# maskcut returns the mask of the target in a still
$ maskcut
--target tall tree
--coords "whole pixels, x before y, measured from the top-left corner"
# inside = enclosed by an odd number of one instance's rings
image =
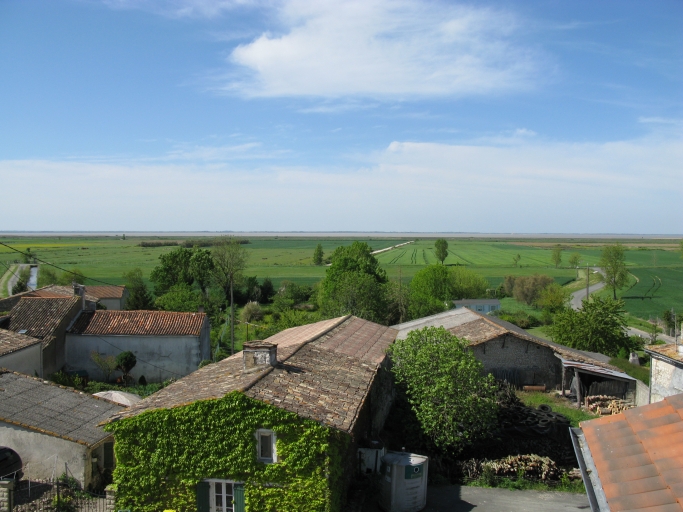
[[[594,297],[591,301],[583,300],[581,310],[567,308],[557,313],[550,331],[554,341],[576,349],[597,352],[615,357],[621,348],[631,349],[632,344],[626,333],[624,302]]]
[[[536,305],[551,314],[554,314],[564,309],[568,304],[571,297],[571,293],[557,283],[553,282],[541,290],[539,297],[536,301]]]
[[[380,322],[386,321],[386,298],[384,286],[387,282],[386,272],[381,268],[378,261],[372,254],[372,250],[367,243],[355,241],[352,245],[338,247],[332,254],[330,267],[326,269],[326,275],[320,285],[318,299],[323,316],[330,317],[339,316],[345,314],[352,314],[371,321]]]
[[[434,244],[436,258],[443,264],[448,255],[448,242],[444,239],[437,239]]]
[[[521,255],[520,254],[516,254],[518,255],[513,256],[513,263],[515,267],[517,267],[521,259]]]
[[[541,295],[542,290],[555,281],[550,276],[539,274],[528,276],[519,276],[514,280],[513,295],[518,302],[523,302],[529,305],[534,305]]]
[[[149,310],[154,309],[153,305],[153,301],[151,296],[144,281],[142,272],[140,268],[135,268],[130,271],[123,274],[129,294],[125,305],[125,309],[130,310]]]
[[[409,287],[403,283],[399,267],[399,276],[397,280],[387,283],[386,288],[388,325],[399,324],[407,320],[409,313]]]
[[[562,256],[563,248],[558,244],[553,248],[551,256],[551,260],[553,264],[554,264],[556,268],[561,264],[562,260]]]
[[[159,256],[160,263],[153,269],[150,275],[150,279],[155,285],[155,294],[158,296],[165,294],[171,287],[177,284],[184,283],[191,286],[195,280],[190,269],[190,262],[193,255],[193,250],[185,247],[177,247],[177,248],[165,254]]]
[[[579,253],[577,252],[573,252],[570,256],[568,261],[571,267],[576,268],[577,274],[577,280],[578,278],[578,268],[580,261],[581,257]]]
[[[231,349],[233,354],[235,353],[234,336],[235,315],[234,312],[234,288],[240,281],[248,259],[248,254],[246,250],[236,239],[231,238],[220,242],[220,244],[213,248],[212,253],[214,264],[212,275],[215,282],[224,292],[226,297],[229,297],[230,303],[231,335]]]
[[[387,349],[393,364],[392,369],[400,386],[405,388],[408,401],[415,413],[424,433],[429,436],[436,446],[447,452],[457,453],[475,440],[485,437],[496,422],[497,407],[495,382],[491,374],[484,374],[483,367],[468,347],[468,343],[455,337],[443,328],[428,327],[410,332],[405,340],[397,340]]]
[[[155,300],[155,305],[158,309],[166,311],[189,312],[197,312],[199,307],[202,303],[203,296],[200,296],[199,292],[185,283],[180,283],[171,287],[166,293]]]
[[[624,247],[618,243],[617,244],[605,246],[602,252],[599,264],[604,274],[606,287],[612,289],[614,301],[617,299],[616,290],[624,287],[628,282],[628,272],[626,269]]]
[[[447,310],[449,302],[453,299],[455,294],[453,277],[448,267],[441,265],[436,264],[425,267],[416,273],[410,283],[409,307],[410,319],[420,318],[438,313]]]
[[[210,250],[207,249],[195,248],[189,262],[189,273],[190,275],[198,285],[204,297],[207,297],[207,289],[211,280],[211,277],[214,266],[214,262]]]
[[[322,265],[323,261],[324,254],[322,244],[318,243],[314,251],[313,258],[313,263],[316,265]]]
[[[453,299],[471,299],[484,297],[489,286],[489,282],[481,275],[463,266],[451,267],[451,273],[453,284]]]

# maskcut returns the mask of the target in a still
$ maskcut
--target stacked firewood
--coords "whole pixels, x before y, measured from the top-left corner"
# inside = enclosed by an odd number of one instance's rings
[[[632,405],[614,396],[598,395],[594,396],[590,396],[586,397],[586,404],[588,409],[592,412],[603,415],[609,415],[618,414],[632,407]]]
[[[495,460],[483,460],[471,459],[460,463],[460,470],[466,478],[477,478],[486,472],[496,477],[522,477],[535,480],[558,480],[564,472],[553,460],[548,457],[543,457],[533,454],[527,455],[517,455]]]

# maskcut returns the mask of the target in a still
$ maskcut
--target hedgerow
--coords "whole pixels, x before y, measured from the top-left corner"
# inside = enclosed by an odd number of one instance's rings
[[[196,484],[207,477],[245,482],[246,511],[317,511],[334,512],[341,509],[344,488],[343,461],[349,442],[349,436],[292,413],[250,398],[236,391],[220,399],[199,401],[182,407],[150,411],[106,425],[106,430],[114,433],[117,465],[113,476],[117,489],[116,508],[148,512],[170,509],[182,512],[196,512]],[[278,463],[268,464],[257,461],[255,432],[259,427],[275,431]]]

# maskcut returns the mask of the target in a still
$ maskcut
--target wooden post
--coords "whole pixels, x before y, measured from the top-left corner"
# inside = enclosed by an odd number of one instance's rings
[[[576,368],[574,369],[577,388],[577,401],[578,407],[580,410],[581,406],[581,383],[578,369]]]
[[[562,368],[561,387],[561,395],[564,399],[565,395],[565,368],[563,364],[562,363]]]

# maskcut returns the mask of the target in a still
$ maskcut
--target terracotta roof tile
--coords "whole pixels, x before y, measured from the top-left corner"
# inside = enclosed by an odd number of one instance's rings
[[[102,285],[100,286],[85,286],[86,293],[91,295],[99,299],[108,298],[122,298],[125,291],[125,286]]]
[[[41,298],[24,296],[11,311],[9,329],[16,332],[26,330],[24,334],[44,340],[52,336],[55,330],[67,316],[74,315],[79,308],[80,298],[75,296],[60,298]]]
[[[3,329],[0,329],[0,356],[2,356],[41,342],[41,340],[26,335]]]
[[[27,296],[36,297],[56,298],[63,297],[69,297],[76,296],[73,287],[71,286],[48,285],[48,286],[29,292]],[[99,300],[96,296],[86,293],[85,297],[87,301],[96,302]]]
[[[679,395],[666,398],[660,402],[628,410],[620,414],[580,423],[602,484],[604,493],[611,510],[682,511],[683,507],[683,417],[678,413],[683,398]]]
[[[207,316],[203,313],[170,312],[160,311],[116,311],[100,310],[92,312],[83,312],[68,332],[85,335],[124,335],[187,336],[199,336]]]
[[[207,366],[174,383],[121,413],[118,417],[128,417],[150,409],[177,407],[203,399],[219,398],[234,390],[244,391],[248,396],[285,409],[343,431],[350,431],[354,428],[359,412],[366,400],[378,366],[384,360],[386,349],[394,340],[398,331],[354,317],[343,317],[286,330],[268,339],[269,343],[277,344],[278,366],[248,372],[243,371],[243,354],[238,353],[225,360]]]

